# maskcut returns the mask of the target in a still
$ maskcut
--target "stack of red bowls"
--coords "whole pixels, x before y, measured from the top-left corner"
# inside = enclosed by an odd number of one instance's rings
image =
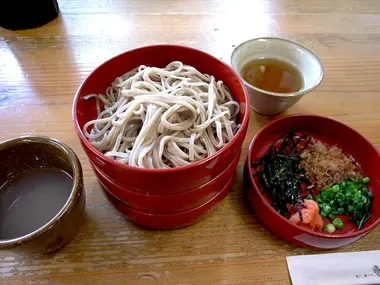
[[[237,165],[240,159],[242,145],[247,131],[249,118],[249,104],[246,90],[238,74],[230,67],[213,56],[198,50],[182,46],[168,45],[158,45],[140,48],[126,52],[111,59],[101,65],[90,74],[77,91],[73,105],[73,115],[77,133],[102,188],[107,197],[114,207],[123,214],[131,221],[145,227],[157,229],[173,229],[188,226],[197,222],[212,210],[228,193],[235,179]],[[215,154],[200,161],[185,166],[168,169],[147,169],[129,166],[113,160],[105,156],[89,143],[82,131],[85,123],[97,117],[95,100],[84,100],[84,96],[91,94],[104,94],[105,90],[113,82],[115,78],[142,64],[162,67],[175,60],[181,61],[196,68],[202,72],[212,75],[218,80],[222,80],[230,90],[234,98],[240,105],[240,111],[238,123],[242,125],[231,141]]]

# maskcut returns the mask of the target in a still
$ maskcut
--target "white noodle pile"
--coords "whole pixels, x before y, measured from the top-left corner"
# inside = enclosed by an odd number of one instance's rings
[[[84,99],[96,98],[98,118],[85,124],[84,133],[92,145],[109,157],[128,165],[144,168],[167,168],[181,166],[197,161],[213,154],[229,142],[239,127],[235,121],[239,111],[239,104],[233,100],[229,91],[222,81],[215,81],[214,77],[201,73],[193,67],[175,60],[164,68],[141,66],[117,78],[106,91],[106,95],[100,94],[90,94]],[[104,103],[104,110],[102,110],[100,101]],[[90,133],[87,130],[92,126]]]

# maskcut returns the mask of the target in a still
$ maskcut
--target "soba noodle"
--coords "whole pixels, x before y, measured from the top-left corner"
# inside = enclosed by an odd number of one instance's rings
[[[232,138],[240,126],[236,124],[236,119],[239,112],[239,105],[232,97],[227,87],[220,81],[216,81],[213,76],[200,73],[197,69],[178,61],[174,61],[164,68],[150,67],[142,65],[117,78],[107,90],[105,95],[101,94],[90,94],[84,99],[95,98],[98,115],[97,119],[87,122],[84,127],[84,133],[90,143],[107,156],[128,165],[144,168],[167,168],[181,166],[197,161],[213,154],[227,144]]]

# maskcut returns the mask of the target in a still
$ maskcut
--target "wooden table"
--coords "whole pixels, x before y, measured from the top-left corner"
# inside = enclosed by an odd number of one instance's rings
[[[270,0],[230,1],[212,0],[208,1],[144,0],[59,0],[62,15],[57,19],[38,29],[14,32],[0,29],[0,115],[2,119],[0,136],[1,140],[25,134],[41,134],[61,139],[72,147],[80,158],[84,169],[87,202],[85,223],[71,243],[58,252],[37,259],[23,259],[0,252],[0,282],[6,284],[188,284],[290,284],[285,257],[290,255],[309,254],[315,251],[294,246],[278,238],[261,225],[246,203],[242,189],[242,168],[249,142],[261,126],[274,119],[252,112],[249,130],[245,142],[237,179],[231,192],[212,214],[203,221],[189,228],[167,232],[144,230],[130,223],[113,209],[103,195],[76,136],[71,119],[71,105],[76,88],[92,70],[108,58],[132,48],[157,43],[183,44],[206,51],[228,62],[230,54],[236,45],[247,39],[263,36],[278,36],[298,41],[315,51],[324,63],[325,78],[321,86],[281,116],[293,113],[314,113],[333,117],[358,130],[378,147],[380,146],[380,2],[376,0]],[[338,251],[374,250],[380,248],[380,228],[363,239]]]

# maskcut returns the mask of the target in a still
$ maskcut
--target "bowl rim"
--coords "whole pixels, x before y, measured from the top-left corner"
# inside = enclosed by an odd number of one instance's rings
[[[249,87],[263,94],[279,98],[290,97],[299,97],[304,95],[312,91],[318,87],[322,81],[324,77],[324,68],[321,60],[312,50],[297,42],[288,39],[277,37],[258,37],[260,38],[255,38],[247,40],[241,43],[235,47],[231,55],[230,59],[231,65],[239,75],[244,83]],[[273,41],[281,41],[296,46],[301,49],[307,53],[317,61],[321,69],[321,73],[315,83],[310,88],[302,89],[296,92],[286,93],[280,93],[268,91],[257,87],[247,82],[240,74],[236,69],[232,62],[235,55],[238,50],[243,46],[251,42],[260,41],[260,40]]]
[[[277,212],[263,196],[256,182],[253,178],[252,168],[250,166],[251,156],[253,147],[255,142],[259,136],[261,136],[264,131],[271,126],[281,121],[296,117],[301,119],[306,117],[323,119],[334,122],[341,125],[346,128],[355,133],[367,142],[371,148],[373,148],[377,153],[380,157],[380,153],[368,139],[363,136],[357,131],[345,124],[335,119],[328,117],[319,115],[311,114],[294,114],[278,118],[261,128],[257,134],[254,137],[250,143],[247,157],[246,161],[248,170],[249,180],[250,185],[252,188],[260,198],[261,202],[273,213],[288,224],[288,226],[295,230],[299,230],[305,233],[318,237],[331,239],[350,238],[363,235],[374,229],[380,222],[380,217],[376,220],[370,225],[364,229],[353,232],[341,234],[330,234],[317,232],[297,226],[289,222],[289,220],[284,217]]]
[[[9,239],[0,239],[0,249],[11,248],[31,241],[43,235],[55,227],[63,218],[71,213],[79,199],[82,191],[81,182],[82,184],[82,168],[78,158],[73,150],[69,146],[57,139],[45,136],[33,135],[26,135],[2,141],[0,144],[0,150],[16,144],[19,145],[26,143],[30,143],[47,144],[56,148],[63,152],[69,160],[73,173],[72,177],[73,179],[73,183],[70,194],[66,202],[57,214],[41,227],[32,232],[20,237]]]
[[[72,116],[74,123],[76,132],[81,141],[92,154],[112,165],[128,171],[134,171],[142,174],[147,173],[175,173],[185,171],[208,163],[231,147],[241,133],[246,132],[248,126],[250,114],[250,103],[247,89],[238,73],[230,66],[226,63],[211,55],[203,51],[193,48],[181,45],[163,44],[156,45],[149,45],[129,50],[119,54],[107,60],[98,66],[86,77],[77,90],[73,101],[72,112]],[[165,48],[171,48],[182,49],[184,53],[190,50],[201,54],[208,57],[222,65],[226,69],[232,72],[236,80],[242,88],[245,100],[245,102],[239,104],[245,104],[246,111],[241,123],[241,125],[239,129],[233,137],[227,144],[212,155],[198,161],[182,166],[164,169],[159,168],[155,169],[142,168],[133,166],[118,162],[106,156],[93,146],[84,135],[82,130],[79,125],[77,117],[77,106],[80,98],[80,93],[84,86],[92,75],[101,67],[107,63],[118,59],[126,54],[132,54],[137,51],[162,49]]]

